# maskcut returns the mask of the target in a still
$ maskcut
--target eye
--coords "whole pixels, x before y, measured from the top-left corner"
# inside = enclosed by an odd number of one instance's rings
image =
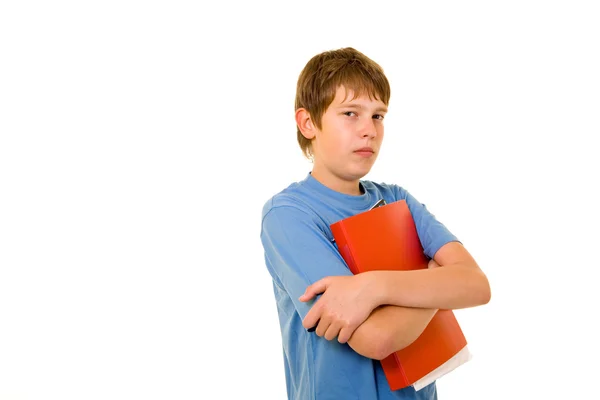
[[[380,120],[380,121],[384,119],[384,116],[380,114],[377,114],[372,117],[375,119]]]
[[[352,111],[347,111],[343,113],[345,115],[349,117],[356,116],[356,113]]]

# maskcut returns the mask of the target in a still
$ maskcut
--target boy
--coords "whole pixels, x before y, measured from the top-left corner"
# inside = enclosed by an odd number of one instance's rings
[[[408,345],[418,337],[438,309],[456,309],[481,305],[489,302],[490,290],[487,278],[461,243],[420,203],[400,186],[362,180],[376,160],[384,134],[383,123],[390,97],[389,83],[380,66],[352,47],[318,54],[309,61],[299,76],[295,104],[298,142],[305,155],[313,160],[313,169],[302,181],[294,183],[267,201],[263,208],[261,235],[266,265],[272,278],[281,329],[288,398],[302,400],[437,399],[435,382],[417,392],[411,387],[395,391],[390,390],[379,360]],[[353,275],[338,252],[329,226],[334,222],[369,209],[381,198],[388,203],[405,199],[413,216],[422,245],[434,268],[414,271],[374,271]]]

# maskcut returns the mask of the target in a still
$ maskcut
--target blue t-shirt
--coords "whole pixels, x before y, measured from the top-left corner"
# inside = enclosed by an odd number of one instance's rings
[[[358,354],[347,344],[341,344],[336,340],[329,341],[303,328],[302,322],[313,302],[300,302],[298,299],[309,285],[327,276],[353,275],[338,251],[329,226],[342,219],[368,210],[382,197],[387,204],[405,199],[412,215],[425,253],[430,258],[446,243],[458,240],[428,210],[404,189],[396,185],[380,184],[365,180],[361,181],[363,194],[356,196],[339,193],[323,185],[309,174],[304,180],[294,183],[274,196],[265,203],[262,213],[261,238],[265,253],[265,262],[272,279],[281,330],[288,398],[294,400],[371,400],[406,399],[433,400],[437,398],[435,382],[417,392],[411,387],[395,391],[390,390],[380,362]]]

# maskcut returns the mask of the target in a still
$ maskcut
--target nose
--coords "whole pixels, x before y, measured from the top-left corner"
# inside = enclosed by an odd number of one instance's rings
[[[369,119],[365,119],[364,123],[362,124],[360,134],[361,132],[361,137],[366,138],[375,138],[377,135],[377,130],[375,125],[375,121],[371,118],[367,118]]]

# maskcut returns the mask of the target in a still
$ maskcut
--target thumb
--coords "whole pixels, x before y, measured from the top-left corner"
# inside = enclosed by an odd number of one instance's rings
[[[299,297],[299,300],[305,302],[310,300],[319,294],[323,293],[326,289],[328,285],[329,281],[327,278],[324,278],[308,286],[305,291],[304,294]]]

